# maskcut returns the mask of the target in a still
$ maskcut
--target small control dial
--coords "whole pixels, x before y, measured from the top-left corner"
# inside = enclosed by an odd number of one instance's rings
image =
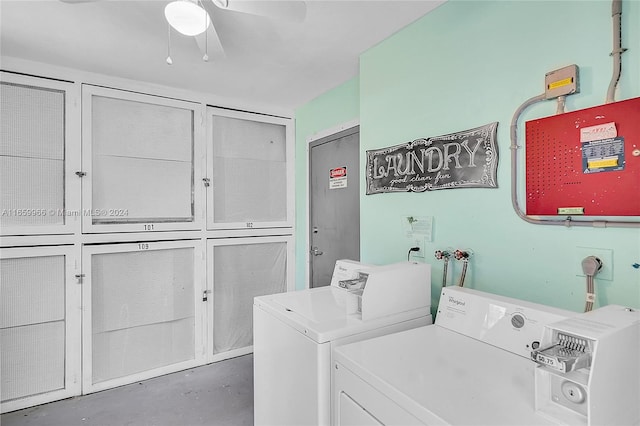
[[[564,381],[561,385],[561,390],[564,397],[569,401],[573,403],[578,404],[585,402],[585,392],[583,388],[579,385],[573,382],[568,381]]]
[[[518,329],[523,327],[525,322],[525,320],[523,316],[519,314],[516,314],[512,316],[511,321],[513,327],[518,328]]]

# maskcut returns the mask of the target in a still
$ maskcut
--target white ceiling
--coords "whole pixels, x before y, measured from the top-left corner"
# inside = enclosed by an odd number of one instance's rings
[[[38,62],[100,74],[215,95],[249,105],[269,105],[279,109],[292,110],[357,75],[359,55],[366,50],[440,5],[445,0],[358,0],[354,1],[322,0],[306,0],[306,19],[301,23],[218,9],[213,19],[223,50],[217,49],[214,41],[209,43],[209,61],[205,63],[194,39],[172,32],[171,39],[172,66],[166,64],[168,27],[164,15],[164,7],[170,0],[122,1],[104,0],[73,3],[51,0],[42,1],[0,0],[0,51],[3,56]]]

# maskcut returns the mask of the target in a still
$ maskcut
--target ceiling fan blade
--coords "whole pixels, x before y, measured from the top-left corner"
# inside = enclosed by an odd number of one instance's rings
[[[205,32],[194,37],[197,44],[203,56],[207,55],[209,59],[216,59],[225,56],[223,47],[213,24],[211,24]]]
[[[218,7],[227,10],[267,17],[295,22],[301,22],[305,19],[307,7],[305,1],[301,0],[275,0],[271,1],[247,0],[205,0],[205,3],[213,2]]]

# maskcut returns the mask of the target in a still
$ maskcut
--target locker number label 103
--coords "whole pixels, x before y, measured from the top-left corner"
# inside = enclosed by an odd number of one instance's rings
[[[138,245],[138,249],[141,250],[149,250],[150,248],[150,244],[148,243],[139,243]]]

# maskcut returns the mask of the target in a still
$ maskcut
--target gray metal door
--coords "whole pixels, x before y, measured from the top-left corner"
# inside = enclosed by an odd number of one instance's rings
[[[359,127],[355,127],[311,143],[310,148],[310,240],[310,287],[318,287],[330,284],[331,278],[336,260],[341,259],[360,260],[359,162]]]

